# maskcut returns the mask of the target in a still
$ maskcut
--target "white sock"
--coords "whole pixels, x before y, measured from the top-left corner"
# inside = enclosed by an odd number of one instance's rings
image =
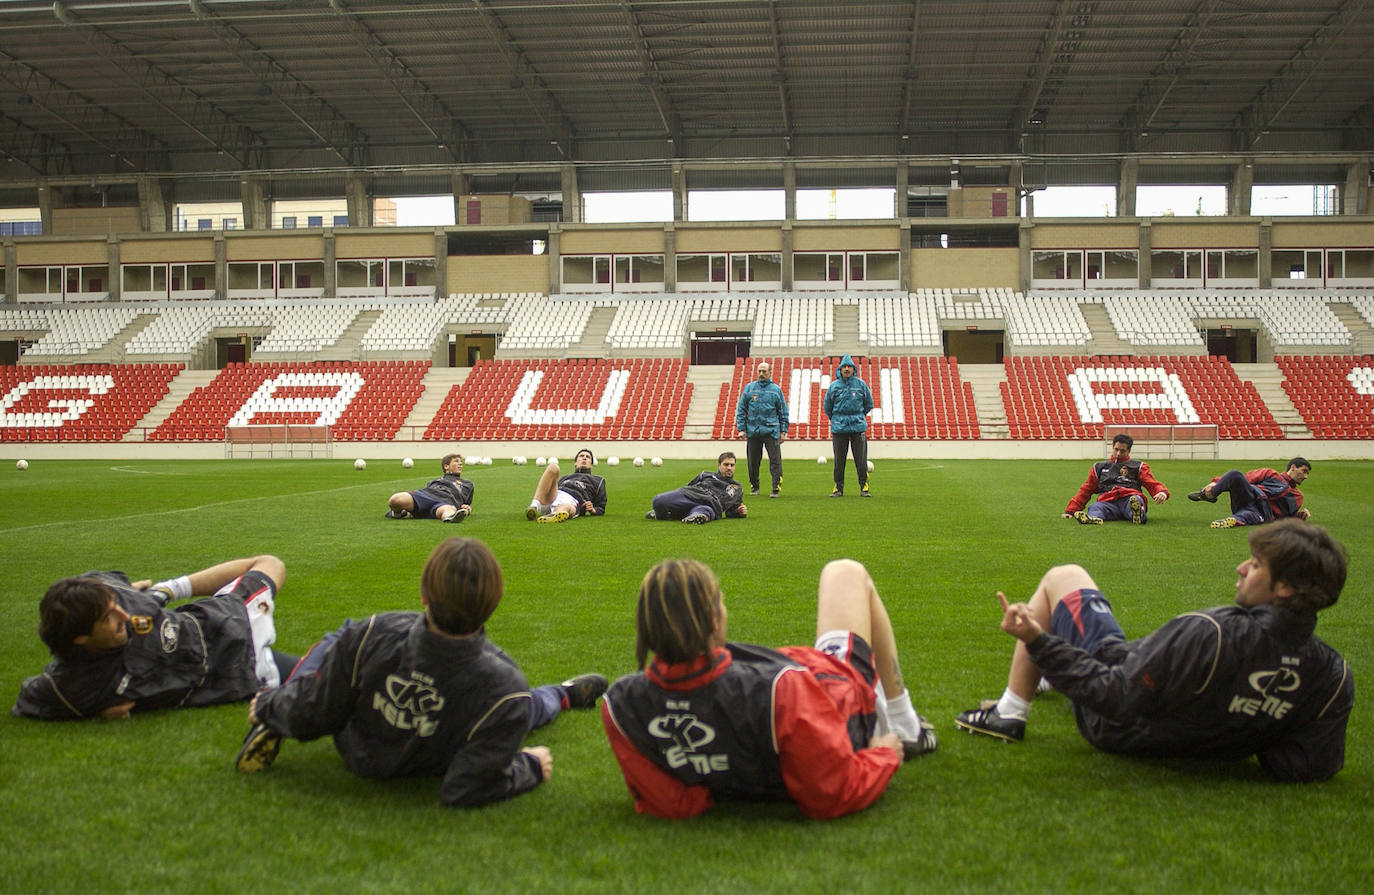
[[[172,596],[172,600],[184,600],[192,596],[192,590],[189,576],[184,575],[156,583],[152,588],[165,588]]]
[[[921,728],[919,718],[912,705],[909,690],[904,689],[900,695],[886,700],[886,713],[890,730],[904,740],[913,741],[920,739]]]
[[[997,702],[996,711],[1001,717],[1022,720],[1026,720],[1030,702],[1020,697],[1008,687]]]

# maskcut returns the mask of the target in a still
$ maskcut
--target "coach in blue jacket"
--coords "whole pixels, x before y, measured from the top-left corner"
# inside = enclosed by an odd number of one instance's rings
[[[760,466],[763,450],[767,449],[772,487],[770,497],[779,498],[782,473],[780,442],[788,431],[789,423],[787,404],[781,389],[771,381],[771,367],[766,361],[758,364],[756,381],[746,385],[737,405],[736,427],[747,439],[747,464],[752,496],[760,491]]]
[[[836,378],[831,383],[824,398],[823,409],[830,422],[834,460],[834,487],[829,497],[843,497],[847,453],[852,450],[862,497],[869,497],[866,442],[867,414],[872,411],[874,405],[871,392],[866,383],[856,375],[856,367],[850,355],[845,353],[840,363]]]

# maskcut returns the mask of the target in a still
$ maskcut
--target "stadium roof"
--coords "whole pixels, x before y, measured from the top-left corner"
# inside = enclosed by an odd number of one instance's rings
[[[1374,148],[1374,88],[1366,66],[1374,50],[1374,0],[917,0],[854,2],[783,0],[312,0],[66,0],[55,2],[0,1],[0,181],[84,176],[442,166],[500,167],[724,159],[1025,156],[1197,153],[1361,153]]]

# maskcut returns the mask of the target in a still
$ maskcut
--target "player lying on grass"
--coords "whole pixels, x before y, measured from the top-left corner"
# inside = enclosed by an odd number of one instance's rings
[[[1143,639],[1127,642],[1102,593],[1087,572],[1075,564],[1050,568],[1027,603],[1008,605],[1004,594],[1002,629],[1017,638],[1006,690],[1000,699],[959,715],[955,724],[966,730],[1016,743],[1024,737],[1028,709],[1042,675],[1071,701],[1079,731],[1090,744],[1107,752],[1164,757],[1187,757],[1230,760],[1256,755],[1262,767],[1278,780],[1301,782],[1329,779],[1343,766],[1346,724],[1355,696],[1350,670],[1340,654],[1313,635],[1318,611],[1335,604],[1346,579],[1346,550],[1323,529],[1290,519],[1255,530],[1249,537],[1250,554],[1237,568],[1235,605],[1182,614]]]
[[[417,518],[436,518],[443,522],[460,523],[471,514],[475,487],[473,482],[461,478],[463,459],[460,454],[447,454],[441,460],[442,477],[433,479],[421,489],[394,493],[388,500],[389,508],[385,516],[390,519]]]
[[[905,759],[933,751],[938,743],[932,727],[914,711],[901,674],[891,622],[866,568],[853,560],[835,560],[824,567],[819,580],[815,647],[784,647],[777,650],[726,641],[727,612],[717,579],[708,567],[692,558],[662,561],[648,572],[641,585],[636,613],[638,672],[615,681],[602,703],[603,724],[638,811],[674,819],[698,815],[722,800],[792,800],[808,817],[829,818],[864,810],[879,797]]]
[[[665,521],[679,520],[687,524],[702,524],[726,517],[747,517],[747,506],[742,502],[743,486],[735,480],[736,455],[728,450],[718,456],[718,467],[716,471],[703,471],[681,488],[658,494],[653,498],[652,507],[646,514],[646,519]]]
[[[1304,494],[1297,488],[1310,476],[1311,464],[1305,458],[1297,457],[1290,460],[1285,472],[1281,473],[1271,468],[1262,468],[1243,473],[1232,469],[1197,491],[1188,494],[1189,500],[1215,503],[1222,492],[1228,493],[1232,513],[1209,524],[1211,528],[1220,529],[1263,524],[1282,518],[1291,517],[1306,520],[1310,518],[1310,511],[1303,506]]]
[[[550,722],[564,709],[591,707],[607,686],[605,677],[591,673],[531,691],[517,663],[485,636],[484,625],[503,597],[503,577],[491,549],[479,540],[451,537],[434,547],[419,579],[422,612],[390,612],[347,623],[315,645],[282,686],[257,694],[249,708],[250,729],[236,763],[238,770],[252,773],[271,765],[285,736],[304,741],[330,734],[348,769],[363,777],[441,776],[440,799],[444,805],[474,806],[518,795],[548,779],[553,771],[550,749],[540,746],[521,748],[527,732]]]
[[[39,635],[54,656],[42,674],[24,681],[12,712],[16,715],[52,720],[100,717],[128,717],[131,712],[173,707],[210,705],[247,699],[263,686],[275,686],[296,662],[296,657],[275,651],[274,598],[285,577],[284,563],[273,555],[232,560],[157,584],[147,580],[131,583],[122,571],[95,572],[54,582],[40,602]],[[168,602],[214,594],[171,611]]]
[[[574,472],[560,477],[560,469],[556,461],[550,462],[542,472],[533,497],[526,511],[526,519],[542,523],[560,523],[579,516],[604,515],[607,503],[605,479],[591,472],[595,460],[591,449],[583,448],[574,456]]]

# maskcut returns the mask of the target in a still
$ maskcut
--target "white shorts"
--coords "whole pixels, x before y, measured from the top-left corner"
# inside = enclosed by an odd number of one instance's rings
[[[251,592],[240,593],[249,622],[257,676],[261,687],[275,687],[280,685],[280,675],[272,649],[275,643],[274,608],[274,589],[268,585]],[[240,576],[220,589],[216,595],[230,594],[244,581]]]

